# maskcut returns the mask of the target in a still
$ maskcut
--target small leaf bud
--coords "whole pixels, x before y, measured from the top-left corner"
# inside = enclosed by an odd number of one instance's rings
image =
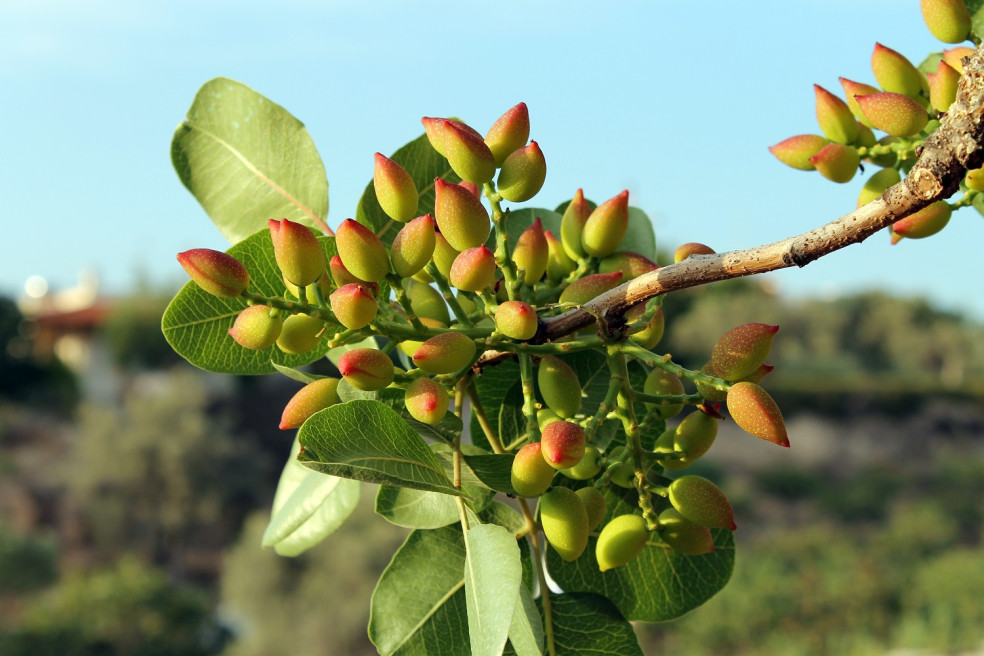
[[[628,191],[625,190],[596,207],[589,216],[586,222],[581,236],[583,249],[587,254],[597,257],[604,257],[614,252],[623,240],[628,228]]]
[[[373,178],[374,188],[377,200],[384,213],[392,219],[404,223],[415,217],[418,203],[418,194],[414,182],[409,174],[401,165],[377,152],[374,156],[374,174]]]
[[[178,254],[176,258],[194,282],[206,292],[215,296],[230,298],[238,297],[248,287],[249,279],[248,272],[240,262],[226,253],[209,249],[200,248],[186,251]]]
[[[293,396],[284,409],[279,427],[282,430],[298,428],[312,415],[321,410],[336,404],[339,400],[337,390],[339,379],[335,378],[322,378],[304,386]]]
[[[310,229],[303,225],[286,219],[279,221],[270,219],[268,223],[277,264],[285,277],[291,282],[300,287],[304,287],[318,280],[325,271],[327,266],[326,257],[321,245]]]

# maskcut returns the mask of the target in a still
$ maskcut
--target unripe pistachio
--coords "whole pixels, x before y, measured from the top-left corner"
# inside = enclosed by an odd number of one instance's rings
[[[866,118],[856,100],[856,96],[862,95],[868,95],[881,92],[878,88],[870,85],[854,81],[840,76],[839,80],[844,90],[847,100],[847,104],[853,115],[864,125],[868,127],[873,127],[870,121]]]
[[[692,255],[708,255],[716,253],[713,249],[701,243],[693,242],[688,242],[678,247],[674,253],[674,262],[677,263],[685,260]],[[814,168],[811,163],[810,170]],[[824,144],[828,143],[824,139]]]
[[[555,470],[544,459],[541,454],[541,445],[538,441],[524,446],[516,452],[511,469],[511,484],[514,491],[521,497],[535,497],[541,495],[549,488],[554,476]]]
[[[530,127],[528,109],[525,103],[521,102],[506,111],[492,126],[486,135],[484,140],[493,154],[497,166],[502,166],[509,155],[526,144],[530,133]]]
[[[586,437],[584,430],[578,424],[562,420],[549,423],[543,430],[541,438],[541,452],[544,459],[549,464],[556,469],[567,469],[576,466],[582,459],[585,453]]]
[[[843,183],[850,181],[857,172],[860,162],[860,158],[854,147],[833,143],[824,147],[815,155],[810,160],[814,167],[826,178],[834,182]]]
[[[635,465],[632,457],[629,456],[616,468],[612,472],[610,480],[614,484],[620,487],[631,489],[635,487]],[[609,462],[615,461],[621,459],[624,455],[626,451],[626,447],[620,446],[614,448],[609,455]]]
[[[938,39],[946,43],[960,43],[968,38],[971,30],[971,18],[964,0],[921,0],[920,5],[923,18],[930,32]]]
[[[774,369],[774,366],[762,364],[756,370],[740,379],[738,382],[743,382],[758,383],[769,373]]]
[[[336,288],[352,283],[361,284],[368,287],[372,291],[374,295],[378,293],[379,287],[378,282],[365,281],[355,276],[347,269],[339,256],[335,255],[329,260],[329,269]]]
[[[423,268],[432,259],[436,245],[435,222],[432,216],[428,214],[409,221],[396,235],[392,243],[390,256],[395,274],[405,278],[412,276]]]
[[[718,375],[730,381],[735,381],[755,371],[767,358],[774,335],[779,330],[779,326],[760,323],[747,323],[736,327],[726,332],[716,343],[712,352],[711,365]]]
[[[424,340],[407,340],[400,342],[397,346],[397,348],[409,357],[412,357],[413,353],[422,345]],[[418,317],[422,324],[429,328],[439,328],[446,329],[447,325],[439,321],[426,317]]]
[[[435,247],[432,259],[439,272],[447,279],[450,275],[450,271],[456,258],[459,254],[459,251],[452,247],[444,235],[439,232],[435,234]]]
[[[575,262],[569,257],[560,240],[555,237],[549,230],[544,230],[544,236],[547,242],[548,252],[547,269],[546,273],[549,281],[558,282],[563,279],[576,268]]]
[[[279,221],[270,219],[268,223],[277,264],[285,277],[294,284],[303,287],[317,281],[326,269],[326,257],[320,244],[310,229],[303,225],[286,219]]]
[[[378,309],[378,305],[371,291],[363,285],[357,284],[349,284],[341,287],[333,292],[330,296],[330,302],[331,308],[339,322],[346,328],[354,330],[360,329],[368,325],[376,316]]]
[[[181,265],[196,284],[208,293],[216,296],[228,298],[237,298],[247,288],[249,281],[248,272],[240,262],[226,253],[209,249],[200,248],[186,251],[178,254],[177,259]]]
[[[937,233],[945,227],[950,219],[952,211],[947,201],[938,201],[892,224],[892,231],[898,238],[893,240],[893,244],[902,238],[918,239],[928,237]]]
[[[401,165],[377,152],[374,156],[374,188],[377,200],[384,213],[392,219],[404,223],[415,217],[418,203],[418,194],[414,182],[409,174]]]
[[[314,413],[338,403],[337,387],[339,382],[338,378],[324,378],[312,382],[304,386],[293,396],[284,409],[279,427],[282,430],[298,428]]]
[[[947,63],[961,74],[963,74],[963,59],[973,54],[974,51],[972,47],[960,46],[955,48],[943,50],[943,58]]]
[[[529,340],[535,335],[538,328],[538,321],[535,309],[527,303],[515,300],[501,303],[496,309],[495,318],[496,329],[508,337],[518,340]]]
[[[416,366],[432,374],[445,374],[457,372],[467,366],[473,359],[477,348],[475,342],[464,334],[453,332],[448,332],[429,338],[413,353],[412,360]]]
[[[587,514],[589,531],[594,530],[600,523],[604,517],[605,511],[605,499],[601,492],[595,487],[590,486],[576,490],[575,492],[584,505]]]
[[[560,416],[548,408],[542,408],[537,411],[537,423],[541,433],[546,426],[553,422],[562,420]]]
[[[597,448],[586,444],[584,450],[584,454],[581,460],[572,467],[561,469],[561,473],[574,480],[587,480],[592,478],[600,472],[601,468],[601,455]]]
[[[685,518],[707,528],[722,528],[732,530],[737,528],[734,522],[732,507],[725,495],[715,484],[705,478],[693,475],[687,475],[674,480],[668,488],[670,502]]]
[[[588,516],[583,501],[573,490],[563,487],[555,487],[541,497],[540,504],[540,518],[543,531],[547,541],[565,561],[570,562],[576,560],[587,546],[589,530]]]
[[[925,84],[925,80],[921,72],[906,58],[896,51],[877,43],[871,58],[871,68],[878,83],[884,91],[901,94],[913,99],[918,98]],[[877,122],[872,119],[873,124],[878,127]],[[866,110],[865,115],[872,118]]]
[[[630,340],[648,350],[656,346],[662,338],[665,328],[665,318],[661,306],[650,319],[644,328],[635,332],[630,335]],[[646,303],[641,303],[629,309],[625,315],[627,322],[632,323],[636,321],[644,314]]]
[[[875,173],[864,185],[858,197],[857,207],[860,207],[878,198],[883,194],[885,190],[897,183],[901,180],[898,170],[891,168],[886,168]]]
[[[696,384],[697,391],[707,402],[717,402],[725,400],[727,392],[718,389],[708,384],[697,381]],[[719,378],[723,377],[713,366],[712,362],[708,362],[699,370],[700,373]]]
[[[405,404],[408,411],[413,418],[423,423],[430,424],[436,424],[442,420],[446,413],[449,405],[449,394],[443,386],[431,379],[422,377],[414,380],[406,389]]]
[[[541,221],[538,217],[534,222],[520,234],[512,253],[512,258],[517,268],[524,270],[523,283],[531,286],[541,279],[546,271],[548,260],[548,248]]]
[[[331,282],[327,272],[321,275],[314,285],[309,285],[303,288],[293,284],[284,275],[282,278],[286,288],[297,300],[304,301],[311,305],[317,305],[319,301],[315,288],[316,286],[323,298],[327,298],[331,292]],[[361,283],[373,290],[372,283]],[[374,292],[379,290],[377,284],[377,288]]]
[[[501,169],[497,181],[497,189],[502,198],[515,202],[522,202],[530,199],[538,193],[544,182],[546,173],[546,165],[544,156],[536,141],[532,141],[529,145],[518,149],[511,153],[501,165]]]
[[[676,376],[656,367],[649,373],[644,383],[643,392],[649,395],[659,396],[678,395],[684,394],[684,388],[680,379]],[[653,410],[656,415],[664,419],[675,416],[681,412],[684,404],[667,404],[657,405],[646,402],[646,407]]]
[[[339,371],[343,377],[349,384],[357,389],[365,391],[375,391],[385,388],[393,382],[395,370],[393,364],[388,355],[378,350],[370,348],[358,348],[346,352],[339,357],[338,364]]]
[[[635,559],[645,546],[649,538],[649,532],[645,521],[640,515],[627,514],[615,517],[601,529],[596,546],[596,558],[601,572],[626,564]]]
[[[658,515],[659,528],[658,533],[661,539],[678,552],[685,555],[697,555],[714,552],[713,538],[709,529],[685,518],[675,508],[667,508]]]
[[[964,181],[968,189],[975,191],[984,191],[984,168],[979,168],[968,171]]]
[[[667,470],[677,471],[688,467],[705,454],[714,443],[718,428],[718,420],[698,410],[685,417],[673,432],[673,447],[675,451],[685,452],[686,456],[673,460],[660,461]]]
[[[285,319],[279,336],[276,341],[277,346],[282,351],[289,354],[298,354],[305,353],[315,348],[323,335],[325,328],[325,323],[321,319],[303,314],[294,314]]]
[[[613,272],[609,274],[591,274],[574,281],[563,290],[559,298],[559,303],[567,303],[584,304],[601,294],[618,286],[622,280],[622,272]]]
[[[577,375],[569,365],[555,356],[547,355],[541,358],[538,368],[537,379],[541,395],[546,405],[560,416],[565,419],[575,416],[580,409],[582,389]]]
[[[444,298],[439,292],[429,285],[412,280],[406,280],[403,285],[413,311],[420,319],[427,318],[437,321],[446,326],[450,324],[450,314]]]
[[[867,160],[877,166],[888,168],[895,167],[898,161],[898,154],[894,151],[890,151],[886,153],[877,155],[868,155]],[[891,146],[895,144],[903,141],[898,137],[887,135],[878,140],[878,146]]]
[[[482,184],[491,180],[495,173],[496,165],[493,154],[480,135],[471,128],[459,121],[444,119],[425,118],[422,120],[429,140],[434,148],[447,159],[453,171],[462,179],[477,184]]]
[[[863,112],[875,127],[893,136],[904,137],[909,137],[917,134],[925,128],[928,121],[928,116],[925,109],[917,102],[904,94],[884,92],[863,96],[858,96],[857,100]]]
[[[475,197],[480,200],[482,196],[480,187],[474,183],[462,180],[457,184],[471,193]]]
[[[455,184],[446,182],[438,177],[435,181],[435,216],[440,231],[451,247],[460,252],[486,243],[491,230],[491,225],[488,213],[477,198],[467,190]]]
[[[389,271],[389,260],[384,246],[378,237],[367,227],[351,219],[345,219],[338,228],[335,236],[338,253],[346,269],[353,275],[360,279],[373,282],[378,282],[384,279]]]
[[[831,142],[825,138],[817,135],[805,134],[788,138],[770,147],[769,151],[784,164],[793,168],[810,171],[815,170],[815,166],[810,160],[824,147]]]
[[[496,266],[494,255],[484,244],[461,252],[455,259],[450,271],[449,279],[452,285],[460,290],[476,292],[491,286],[494,281]]]
[[[255,305],[247,308],[238,314],[234,323],[228,333],[239,345],[252,350],[261,350],[271,347],[276,341],[280,334],[283,324],[283,320],[279,312],[267,306]]]
[[[873,131],[868,127],[859,121],[855,121],[858,127],[858,136],[854,143],[855,146],[860,147],[869,148],[876,145],[877,141]]]
[[[851,144],[857,139],[857,124],[851,110],[845,102],[819,85],[814,84],[817,122],[825,136],[835,142],[843,144]]]
[[[626,190],[601,204],[592,211],[584,225],[581,237],[583,250],[588,254],[597,257],[604,257],[614,252],[623,240],[628,228],[628,191]]]
[[[956,96],[960,75],[953,67],[941,60],[938,65],[937,73],[927,75],[930,91],[930,103],[939,112],[946,112],[954,101]]]
[[[727,405],[729,412],[737,425],[750,434],[785,447],[789,447],[789,441],[780,410],[770,395],[757,384],[749,382],[739,382],[732,385],[727,395]]]
[[[582,242],[582,236],[585,224],[592,212],[592,208],[584,198],[582,189],[579,188],[566,208],[562,217],[560,238],[565,251],[572,260],[576,260],[586,255]]]
[[[460,130],[471,134],[471,136],[481,139],[481,135],[472,128],[463,122],[453,119],[423,117],[421,121],[424,127],[427,138],[433,148],[442,156],[447,157],[447,150],[445,146],[445,137],[446,123],[450,123]]]
[[[637,253],[630,251],[618,251],[606,257],[600,261],[598,269],[599,273],[609,273],[617,271],[622,272],[626,280],[635,278],[639,276],[659,268],[658,265],[649,259]]]

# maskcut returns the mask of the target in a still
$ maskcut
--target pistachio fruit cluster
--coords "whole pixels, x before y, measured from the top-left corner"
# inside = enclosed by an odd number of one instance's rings
[[[847,183],[868,164],[877,169],[866,181],[858,196],[858,208],[876,199],[898,182],[913,165],[922,144],[940,125],[940,120],[954,102],[963,70],[962,60],[973,51],[963,44],[930,54],[917,66],[899,52],[876,42],[869,65],[876,85],[839,77],[843,98],[819,85],[814,85],[817,124],[822,134],[801,134],[786,139],[769,148],[773,155],[792,168],[817,172],[833,182]],[[961,187],[964,197],[953,202],[938,201],[890,226],[889,232],[892,245],[903,239],[920,239],[936,234],[948,224],[954,209],[973,204],[975,198],[984,188],[984,170],[969,171]],[[932,35],[946,44],[958,44],[971,38],[972,21],[965,0],[921,0],[922,17]]]
[[[326,346],[334,349],[338,377],[311,378],[282,410],[281,429],[298,429],[317,413],[351,398],[401,397],[403,418],[435,427],[451,412],[463,414],[463,396],[471,397],[475,413],[488,416],[474,387],[486,370],[506,360],[517,361],[522,390],[522,428],[507,441],[479,421],[491,450],[508,461],[509,493],[524,499],[539,497],[539,525],[547,541],[564,561],[578,561],[593,543],[593,558],[601,572],[629,563],[649,544],[690,556],[714,551],[713,529],[735,530],[732,508],[723,492],[708,479],[679,473],[703,456],[714,443],[723,401],[735,422],[752,435],[788,447],[782,414],[758,382],[772,368],[765,364],[777,326],[750,322],[723,333],[701,370],[689,370],[654,350],[662,339],[666,320],[659,298],[631,307],[617,325],[606,323],[578,334],[548,340],[544,326],[554,318],[659,267],[650,257],[624,248],[632,220],[627,189],[596,205],[579,189],[558,210],[524,218],[502,204],[530,200],[541,189],[547,172],[544,154],[530,136],[529,112],[522,102],[506,112],[484,135],[458,119],[425,117],[422,121],[429,145],[446,160],[452,173],[435,179],[426,191],[397,157],[374,154],[372,191],[379,209],[398,230],[386,242],[369,224],[347,218],[331,237],[318,237],[305,225],[286,219],[268,221],[269,243],[282,278],[283,294],[265,297],[252,289],[247,267],[228,254],[198,248],[177,256],[193,281],[210,294],[244,301],[228,333],[239,347],[298,355]],[[571,365],[582,352],[604,359],[603,390],[584,388],[584,374]],[[714,252],[707,245],[689,242],[675,251],[676,262]],[[636,512],[612,514],[608,500],[615,493],[631,499]]]

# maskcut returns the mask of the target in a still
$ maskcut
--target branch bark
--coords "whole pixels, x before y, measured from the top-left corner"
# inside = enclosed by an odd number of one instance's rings
[[[966,58],[956,100],[941,121],[940,127],[926,140],[915,164],[904,180],[890,188],[878,199],[842,217],[808,232],[766,245],[711,255],[692,256],[686,260],[643,275],[597,297],[582,307],[545,320],[537,339],[554,339],[589,325],[598,319],[606,323],[617,323],[628,308],[653,297],[673,291],[738,277],[757,274],[794,266],[800,267],[851,244],[860,243],[872,234],[937,201],[947,199],[956,192],[967,170],[981,167],[984,162],[984,44]]]

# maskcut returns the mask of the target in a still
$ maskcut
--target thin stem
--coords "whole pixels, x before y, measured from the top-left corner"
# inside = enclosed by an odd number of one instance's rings
[[[535,442],[539,440],[539,429],[536,415],[535,400],[533,382],[533,370],[532,359],[529,353],[524,352],[519,354],[520,375],[524,400],[523,413],[526,419],[526,436],[529,443]]]
[[[722,378],[712,376],[696,371],[692,371],[672,362],[670,355],[658,356],[643,348],[629,344],[625,344],[621,347],[623,352],[638,359],[648,366],[661,369],[678,377],[682,378],[727,392],[733,384]]]
[[[467,314],[458,302],[446,280],[433,262],[431,262],[425,267],[425,271],[433,278],[449,306],[460,324],[469,327],[473,326],[473,323]]]
[[[518,294],[519,284],[517,277],[517,270],[515,264],[509,256],[509,251],[505,224],[508,214],[502,211],[500,203],[501,198],[491,183],[485,183],[483,189],[492,209],[492,221],[495,229],[496,247],[494,253],[496,263],[503,275],[509,300],[515,300]]]
[[[398,303],[403,309],[414,328],[421,331],[426,329],[416,314],[413,309],[408,295],[400,282],[397,279],[391,286],[395,293]]]
[[[469,377],[466,384],[465,391],[471,403],[472,411],[475,415],[482,430],[494,453],[501,454],[508,452],[503,447],[499,438],[488,419],[483,407],[479,399],[476,385],[473,378]]]
[[[242,292],[241,296],[257,304],[265,305],[293,313],[304,314],[321,319],[326,322],[339,323],[334,315],[328,308],[324,308],[297,301],[292,301],[279,297],[268,297],[247,290]]]
[[[520,498],[519,503],[521,510],[526,522],[534,554],[534,559],[543,603],[545,638],[547,643],[548,653],[552,656],[556,656],[556,651],[553,631],[552,610],[549,588],[547,584],[544,570],[542,552],[539,541],[538,526],[535,521],[526,499]]]

